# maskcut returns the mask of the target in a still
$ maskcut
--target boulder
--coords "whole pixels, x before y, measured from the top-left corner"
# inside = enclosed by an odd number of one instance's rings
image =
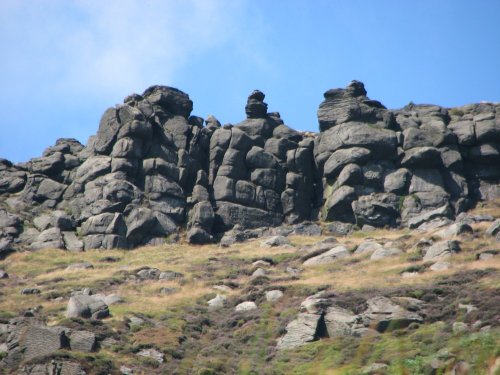
[[[496,219],[487,229],[485,233],[490,236],[494,236],[498,233],[500,233],[500,219]]]
[[[395,226],[399,219],[399,198],[395,194],[387,193],[380,193],[378,194],[374,194],[362,196],[357,200],[352,203],[352,207],[357,225],[361,227],[366,224],[376,227]]]
[[[341,259],[350,256],[350,253],[345,246],[341,245],[335,247],[321,254],[311,258],[307,259],[303,264],[304,267],[316,266],[329,264],[334,263],[337,259]]]
[[[423,260],[425,261],[434,260],[432,261],[442,260],[450,257],[454,254],[460,251],[460,247],[457,241],[446,240],[448,241],[442,241],[435,243],[428,248],[425,253]]]
[[[354,216],[351,205],[352,203],[357,197],[355,190],[349,186],[341,186],[341,187],[331,192],[331,194],[325,196],[326,197],[326,201],[323,207],[322,215],[324,220],[328,221],[337,220],[350,222],[354,221]],[[324,193],[328,194],[328,190]]]
[[[306,313],[299,313],[296,319],[295,319],[288,324],[286,328],[286,334],[277,341],[277,349],[280,350],[292,349],[303,345],[309,342],[315,341],[318,337],[318,327],[319,323],[322,318],[321,314],[313,314],[305,312]]]
[[[355,251],[355,254],[372,254],[376,251],[380,251],[384,249],[384,247],[380,244],[373,240],[368,240],[363,242],[359,245],[358,246]]]
[[[443,239],[445,239],[458,236],[467,233],[472,234],[473,230],[471,226],[470,225],[466,223],[459,222],[451,225],[436,232],[434,235],[441,237]]]
[[[279,247],[287,245],[290,245],[290,241],[287,237],[281,236],[273,236],[263,241],[262,240],[260,245],[262,248]]]
[[[208,301],[208,309],[212,311],[221,309],[222,308],[227,304],[227,298],[226,296],[217,294],[218,295],[214,298]]]
[[[284,294],[283,293],[282,291],[278,290],[273,290],[265,292],[265,295],[266,301],[271,302],[276,302],[282,298]]]
[[[164,362],[164,357],[163,353],[153,348],[148,348],[150,349],[143,349],[138,352],[137,351],[137,355],[141,357],[145,357],[153,360],[161,364],[162,363]]]
[[[95,351],[97,347],[97,343],[96,336],[93,332],[87,331],[76,331],[72,330],[69,335],[70,345],[70,349],[74,351],[87,352],[91,352]]]
[[[353,147],[346,149],[341,149],[333,152],[324,165],[323,170],[323,175],[327,178],[333,178],[337,176],[346,165],[351,164],[362,164],[369,160],[371,156],[371,152],[369,149],[360,147]]]
[[[237,312],[245,312],[255,310],[258,308],[254,301],[245,301],[235,306],[234,311]]]
[[[69,349],[69,340],[66,334],[66,330],[62,327],[48,327],[35,322],[31,322],[27,320],[17,322],[17,323],[7,340],[7,345],[9,349],[5,362],[7,366],[13,368],[22,361],[27,361],[39,357],[47,356],[63,349]]]
[[[71,318],[101,319],[105,318],[109,316],[109,308],[102,300],[90,295],[76,295],[71,297],[69,301],[67,306],[66,317]]]
[[[448,218],[452,216],[452,211],[450,205],[444,205],[444,206],[431,210],[415,216],[408,220],[408,228],[413,229],[419,227],[423,224],[437,218]]]
[[[392,301],[386,297],[381,296],[377,297],[373,297],[366,302],[368,306],[367,310],[363,313],[363,317],[367,318],[371,322],[370,325],[374,326],[377,331],[380,332],[391,331],[391,330],[404,328],[413,323],[422,323],[423,319],[422,316],[415,312],[409,311]]]
[[[334,305],[327,308],[326,313],[324,317],[326,328],[328,335],[332,338],[347,336],[359,336],[357,330],[360,320],[358,316],[347,310]]]
[[[30,249],[34,250],[49,249],[64,249],[65,246],[60,228],[50,228],[41,232],[35,240],[30,246]]]
[[[372,260],[377,260],[393,256],[402,254],[402,250],[398,248],[394,247],[385,247],[380,249],[376,249],[372,254],[370,258]]]

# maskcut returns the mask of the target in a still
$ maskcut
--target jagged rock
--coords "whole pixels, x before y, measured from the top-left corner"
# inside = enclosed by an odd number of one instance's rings
[[[442,261],[438,261],[430,266],[429,269],[433,271],[438,271],[436,272],[442,271],[449,270],[447,269],[451,268],[451,264],[447,262]]]
[[[107,305],[101,300],[93,296],[87,295],[76,295],[71,297],[69,301],[67,306],[66,317],[71,318],[82,318],[101,319],[105,318],[109,316],[109,310]]]
[[[380,332],[386,332],[384,331],[403,328],[414,322],[419,323],[423,322],[423,317],[414,312],[409,311],[394,303],[388,298],[380,296],[372,298],[367,301],[368,308],[363,314],[364,317],[368,318],[375,327],[376,330]]]
[[[474,205],[479,200],[491,200],[500,197],[500,125],[497,107],[489,103],[461,107],[454,113],[440,106],[411,104],[399,110],[388,110],[379,102],[369,99],[362,83],[354,80],[344,89],[327,90],[318,111],[320,134],[298,132],[285,125],[278,112],[268,113],[263,93],[257,90],[250,94],[245,109],[247,118],[235,126],[228,124],[222,127],[212,115],[205,119],[191,115],[193,104],[188,95],[177,89],[164,86],[151,86],[141,95],[134,94],[125,98],[124,103],[104,111],[96,136],[91,137],[86,148],[74,139],[60,139],[38,158],[17,165],[0,158],[0,202],[5,202],[0,211],[0,253],[26,248],[61,247],[69,250],[121,248],[163,243],[165,238],[183,227],[191,243],[206,243],[222,237],[227,244],[230,237],[221,235],[238,224],[243,230],[237,237],[244,238],[243,231],[250,229],[300,223],[319,218],[357,224],[361,227],[398,226],[401,222],[413,229],[431,230],[450,224],[449,219]],[[2,225],[5,207],[20,214],[16,225]],[[325,231],[345,236],[352,228],[348,225],[333,224],[325,227]],[[305,234],[304,229],[286,227],[273,235]],[[315,224],[306,231],[315,235],[321,233],[321,228]],[[77,226],[82,238],[75,237]]]
[[[19,320],[15,325],[7,340],[8,352],[5,362],[8,367],[12,368],[24,361],[28,361],[37,357],[41,357],[52,354],[61,349],[69,349],[69,340],[63,327],[48,327],[29,320]]]

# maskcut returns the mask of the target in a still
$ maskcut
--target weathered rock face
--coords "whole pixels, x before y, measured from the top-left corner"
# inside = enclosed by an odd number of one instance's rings
[[[498,105],[488,104],[472,105],[448,110],[439,106],[411,104],[398,111],[388,111],[379,103],[368,99],[362,82],[353,81],[347,88],[327,91],[318,113],[322,133],[315,140],[315,157],[318,170],[323,179],[323,200],[322,215],[323,219],[355,222],[360,226],[367,224],[378,227],[398,225],[403,222],[415,227],[431,219],[450,217],[467,209],[474,200],[498,197],[500,167],[498,163],[498,144],[500,118],[497,114]]]
[[[0,254],[20,247],[35,250],[51,247],[78,251],[95,248],[127,248],[148,244],[161,244],[181,227],[186,227],[188,240],[193,243],[210,243],[236,225],[243,230],[319,219],[379,227],[405,225],[416,228],[431,220],[446,220],[467,209],[474,201],[500,197],[500,105],[482,103],[448,110],[439,106],[411,104],[393,112],[374,100],[369,99],[362,83],[354,80],[346,88],[327,91],[318,111],[320,135],[300,133],[289,128],[276,112],[269,113],[264,94],[257,90],[250,94],[245,109],[247,118],[238,124],[222,126],[212,115],[205,119],[191,115],[193,104],[188,95],[179,90],[164,86],[152,86],[141,95],[134,94],[125,98],[124,103],[105,111],[96,134],[85,147],[73,139],[60,139],[40,157],[17,165],[0,158]]]

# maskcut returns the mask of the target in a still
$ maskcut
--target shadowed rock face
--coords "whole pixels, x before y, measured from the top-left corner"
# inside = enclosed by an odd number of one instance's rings
[[[468,208],[472,202],[500,196],[500,105],[485,103],[469,105],[449,110],[438,106],[411,104],[399,110],[388,110],[379,102],[369,99],[362,83],[354,80],[346,88],[327,91],[318,111],[320,134],[300,133],[286,126],[277,112],[269,113],[263,92],[256,90],[251,93],[245,107],[246,119],[235,125],[221,125],[215,117],[202,118],[191,115],[193,104],[188,95],[177,89],[164,86],[151,86],[142,95],[134,94],[125,98],[124,103],[104,112],[96,135],[84,146],[74,139],[60,139],[40,157],[15,165],[0,158],[0,254],[21,247],[35,249],[55,247],[76,251],[94,248],[126,248],[149,244],[159,244],[182,227],[186,227],[188,240],[193,243],[209,243],[236,225],[243,229],[293,224],[308,220],[335,220],[379,227],[423,223],[430,219],[450,218]]]

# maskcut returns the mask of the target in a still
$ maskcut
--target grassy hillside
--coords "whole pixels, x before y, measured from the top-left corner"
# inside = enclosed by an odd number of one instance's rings
[[[89,373],[119,373],[120,366],[126,366],[137,373],[194,374],[352,374],[367,373],[408,374],[445,373],[500,374],[500,255],[479,261],[477,256],[487,250],[500,251],[499,243],[484,234],[489,223],[472,224],[475,233],[459,236],[461,251],[447,260],[453,266],[447,270],[432,271],[416,245],[419,240],[433,238],[434,232],[395,230],[360,231],[336,239],[352,251],[369,237],[383,243],[392,241],[404,250],[403,254],[372,261],[368,255],[352,255],[330,264],[311,267],[302,267],[305,246],[316,243],[324,237],[291,236],[291,246],[265,248],[259,239],[222,248],[217,245],[194,246],[183,243],[129,250],[88,251],[80,253],[58,250],[14,253],[0,263],[0,267],[11,277],[0,280],[0,317],[3,322],[29,312],[48,324],[90,330],[96,333],[101,343],[99,351],[91,353],[60,351],[52,357],[73,358],[82,363]],[[362,311],[366,300],[372,296],[407,297],[417,298],[426,304],[424,322],[382,334],[363,337],[325,337],[295,349],[279,351],[275,349],[277,339],[285,334],[287,324],[295,318],[303,299],[319,291],[324,291],[335,299],[336,304],[354,312]],[[111,316],[99,322],[65,318],[66,305],[71,292],[89,287],[94,293],[117,294],[124,301],[110,305]],[[136,273],[145,266],[182,274],[172,280],[142,280]],[[218,294],[228,295],[227,306],[211,312],[206,302]],[[143,348],[155,348],[165,356],[164,363],[136,355]],[[476,209],[473,213],[500,216],[500,202],[493,202]],[[234,312],[234,305],[247,300],[255,301],[259,309],[243,313]],[[273,303],[266,301],[264,293],[270,290],[282,290],[283,298]],[[68,265],[87,261],[93,265],[92,269],[66,270]],[[39,288],[40,294],[20,294],[25,287]],[[368,372],[368,366],[375,363],[386,365],[382,370]],[[251,274],[259,267],[266,269],[266,275],[256,277]],[[270,266],[253,265],[258,260],[265,260]],[[467,314],[465,305],[471,305],[475,308]],[[467,323],[466,328],[461,329],[457,322]],[[302,270],[296,274],[290,268]],[[469,372],[460,372],[463,366]]]

